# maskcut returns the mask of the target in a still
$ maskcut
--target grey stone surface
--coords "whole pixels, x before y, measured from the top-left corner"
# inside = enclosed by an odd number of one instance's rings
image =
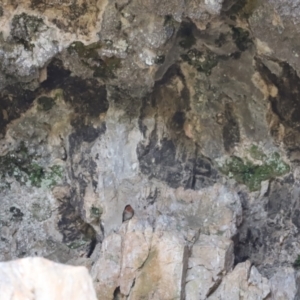
[[[238,299],[262,299],[297,298],[299,287],[298,272],[299,264],[299,162],[300,156],[299,123],[299,1],[255,0],[152,1],[128,0],[106,1],[65,1],[9,0],[0,4],[0,199],[0,261],[35,255],[46,257],[58,262],[88,266],[100,299]],[[134,218],[122,224],[122,212],[128,203],[134,208]]]

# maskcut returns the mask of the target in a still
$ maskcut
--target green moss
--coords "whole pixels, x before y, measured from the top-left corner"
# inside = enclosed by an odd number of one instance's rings
[[[266,155],[264,154],[262,150],[259,149],[257,145],[252,145],[250,149],[249,148],[249,152],[252,158],[256,160],[264,160],[266,159]]]
[[[96,42],[89,45],[85,45],[81,42],[77,41],[71,44],[68,48],[68,52],[71,54],[76,52],[80,58],[82,63],[89,68],[94,71],[93,76],[99,78],[107,79],[108,78],[115,78],[114,72],[116,69],[121,67],[121,59],[114,56],[112,57],[101,58],[98,52],[99,49],[101,49],[102,45],[100,42]]]
[[[108,78],[115,78],[114,71],[119,68],[121,67],[121,59],[116,57],[108,57],[110,58],[105,58],[105,59],[101,61],[100,66],[96,67],[93,67],[94,71],[94,72],[93,76],[96,77],[105,79]]]
[[[35,16],[25,14],[27,13],[21,13],[23,14],[16,15],[13,17],[11,25],[11,34],[14,39],[18,42],[24,45],[25,49],[30,50],[32,50],[34,46],[35,45],[30,42],[36,37],[37,34],[40,30],[45,25],[42,19]]]
[[[251,36],[250,35],[249,31],[239,27],[232,27],[232,36],[235,43],[239,50],[244,51],[252,44],[252,41],[249,36]]]
[[[94,218],[99,219],[103,212],[103,209],[102,208],[98,208],[93,206],[90,209],[90,214],[92,218]]]
[[[38,103],[40,109],[46,111],[50,110],[55,104],[55,100],[54,99],[50,97],[43,96],[37,99]]]
[[[67,246],[71,249],[76,249],[86,244],[86,241],[80,240],[76,241],[73,241],[69,243],[67,243]]]
[[[56,165],[54,165],[50,167],[50,171],[46,172],[43,177],[41,183],[41,185],[45,187],[50,188],[56,185],[61,179],[63,175],[63,170],[62,166]]]
[[[211,71],[218,63],[217,56],[213,53],[211,51],[203,52],[199,51],[195,49],[191,49],[185,54],[181,55],[181,58],[189,64],[193,66],[197,69],[197,71],[205,73],[206,75],[210,75]]]
[[[79,41],[75,41],[67,49],[70,54],[76,52],[80,58],[90,58],[94,59],[99,57],[98,50],[101,49],[102,45],[100,42],[96,42],[88,45],[84,45],[83,43]]]
[[[29,154],[28,150],[23,142],[21,142],[19,148],[15,151],[10,152],[6,155],[0,157],[0,177],[4,183],[6,176],[13,177],[22,184],[27,184],[25,183],[29,181],[32,186],[40,187],[41,186],[51,187],[55,185],[62,177],[62,167],[58,166],[54,166],[50,167],[50,171],[46,172],[43,167],[37,164],[34,160],[34,156]]]
[[[300,268],[300,255],[298,255],[298,256],[294,263],[293,262],[293,267],[296,269]]]
[[[235,179],[239,183],[246,184],[251,191],[259,190],[261,186],[262,181],[271,179],[285,174],[289,172],[290,168],[280,157],[279,153],[272,153],[267,159],[267,156],[252,147],[252,153],[258,154],[257,158],[258,156],[262,160],[262,164],[255,164],[249,160],[234,156],[227,160],[225,164],[221,167],[221,172]],[[255,150],[253,153],[253,149]]]
[[[31,183],[31,185],[39,187],[41,184],[42,180],[44,177],[45,176],[44,171],[42,167],[35,163],[33,163],[27,166],[26,172]]]

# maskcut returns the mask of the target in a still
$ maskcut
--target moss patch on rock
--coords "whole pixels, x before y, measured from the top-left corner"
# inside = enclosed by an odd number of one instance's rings
[[[28,149],[22,141],[19,147],[16,151],[12,151],[5,155],[0,157],[0,177],[4,183],[6,177],[12,177],[22,184],[26,184],[29,182],[31,186],[41,187],[42,185],[49,188],[57,184],[57,183],[62,177],[62,166],[52,166],[48,172],[41,166],[35,162],[33,155],[28,153]]]
[[[89,45],[85,45],[79,41],[74,41],[68,48],[68,54],[72,54],[76,53],[79,57],[82,63],[89,68],[94,71],[93,76],[96,77],[106,79],[111,78],[115,78],[114,72],[116,69],[121,67],[121,59],[115,56],[109,57],[100,57],[99,52],[103,45],[99,42],[96,42]]]
[[[295,269],[299,269],[300,267],[300,255],[298,255],[297,259],[294,261],[293,266]]]
[[[257,160],[260,160],[260,163],[254,162],[246,158],[242,158],[235,156],[230,157],[220,169],[222,173],[223,173],[235,179],[239,183],[245,184],[249,189],[251,191],[255,191],[261,189],[261,182],[267,180],[274,178],[278,176],[282,176],[290,171],[289,165],[283,161],[278,153],[276,152],[268,156],[266,155],[255,146],[254,146],[249,149],[251,157]]]
[[[45,96],[41,96],[43,97],[39,97],[37,101],[38,101],[38,105],[39,109],[46,111],[50,110],[55,104],[55,100],[53,98]]]
[[[16,15],[13,17],[11,25],[11,34],[12,36],[17,42],[22,43],[27,50],[31,50],[35,46],[31,42],[42,29],[42,27],[46,27],[42,19],[35,16],[29,15],[25,14],[27,13],[21,13],[23,14]]]
[[[108,78],[115,78],[114,71],[119,68],[121,67],[121,59],[116,57],[108,57],[106,58],[101,60],[100,65],[96,67],[93,67],[94,72],[93,76],[105,79]]]
[[[96,219],[100,219],[101,216],[103,212],[103,210],[100,206],[100,208],[93,206],[90,209],[90,214],[91,218]]]
[[[62,166],[56,165],[54,165],[50,167],[48,172],[45,173],[43,177],[40,185],[48,188],[50,188],[58,184],[58,183],[61,179],[63,176],[63,170]]]
[[[206,75],[210,75],[212,69],[218,64],[218,60],[216,55],[213,52],[209,51],[203,52],[205,51],[201,51],[194,49],[190,49],[186,54],[182,54],[181,57],[183,60],[197,69],[197,71],[205,73]]]
[[[76,52],[80,58],[98,58],[98,50],[102,48],[102,44],[100,42],[96,42],[88,45],[84,45],[83,43],[79,41],[75,41],[67,49],[70,54]]]

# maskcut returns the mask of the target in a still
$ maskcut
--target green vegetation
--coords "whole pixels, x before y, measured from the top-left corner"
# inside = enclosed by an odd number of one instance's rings
[[[293,267],[297,269],[300,267],[300,255],[298,255],[298,256],[294,263],[293,262]]]
[[[23,142],[21,142],[19,148],[15,151],[11,151],[6,155],[0,157],[0,177],[3,181],[8,176],[13,177],[22,184],[26,184],[28,181],[32,186],[41,187],[39,186],[51,187],[57,184],[57,183],[62,177],[62,167],[53,165],[48,172],[41,166],[37,164],[34,160],[34,156],[28,153],[28,150]]]
[[[50,188],[56,185],[61,179],[63,175],[63,170],[62,166],[56,165],[54,165],[50,167],[50,171],[46,172],[42,178],[42,181],[40,182],[41,186],[49,187]]]
[[[102,44],[100,42],[96,42],[89,45],[85,45],[81,42],[77,41],[71,44],[68,48],[68,52],[71,54],[76,52],[83,64],[94,71],[93,76],[96,77],[105,79],[110,78],[115,78],[114,72],[116,69],[121,67],[121,59],[115,56],[102,58],[97,51],[102,48]]]
[[[103,212],[103,209],[102,208],[98,208],[93,206],[90,209],[90,214],[92,218],[94,218],[99,219]]]
[[[185,54],[181,55],[181,58],[189,64],[193,66],[197,69],[197,71],[205,73],[206,75],[210,75],[212,68],[214,68],[218,63],[217,56],[213,53],[210,51],[202,52],[195,49],[191,49]]]
[[[253,159],[258,160],[266,160],[267,158],[267,157],[261,149],[259,149],[257,145],[252,145],[250,149],[249,150],[250,155]]]
[[[243,159],[239,157],[235,156],[230,157],[226,162],[221,168],[221,172],[235,179],[239,183],[245,184],[251,191],[255,191],[260,189],[262,181],[268,180],[285,174],[290,171],[290,167],[282,160],[277,152],[273,153],[269,156],[265,155],[257,146],[252,146],[249,151],[251,157],[256,160],[260,160],[261,163],[255,163],[247,159]]]
[[[116,57],[108,57],[103,60],[102,61],[98,67],[93,67],[94,71],[93,77],[105,78],[115,78],[114,71],[115,70],[121,67],[121,59]]]
[[[37,101],[38,101],[39,108],[42,110],[47,111],[51,109],[55,104],[55,100],[53,98],[45,96],[41,96],[43,97],[39,97]]]
[[[36,35],[40,30],[45,25],[42,19],[35,16],[29,15],[28,16],[26,13],[22,13],[14,16],[12,20],[11,27],[11,34],[16,41],[24,45],[25,49],[29,50],[33,50],[34,44],[30,42],[35,38]]]
[[[80,240],[76,240],[78,241],[73,241],[69,243],[67,243],[67,246],[71,249],[76,249],[86,244],[86,241]]]
[[[81,42],[79,41],[75,41],[67,49],[70,54],[76,52],[80,58],[94,58],[92,59],[98,58],[98,50],[102,48],[102,44],[100,42],[96,42],[89,45],[85,45]]]

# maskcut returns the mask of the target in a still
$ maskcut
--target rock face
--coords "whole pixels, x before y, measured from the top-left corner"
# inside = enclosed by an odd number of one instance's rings
[[[97,300],[92,281],[86,268],[82,267],[78,267],[68,266],[52,262],[43,258],[33,257],[29,257],[9,262],[0,262],[0,281],[1,299],[6,300],[25,300],[29,299],[42,300],[52,299]]]
[[[89,267],[98,299],[298,299],[300,295],[299,277],[300,257],[300,201],[299,77],[300,67],[298,37],[300,22],[298,1],[257,0],[150,1],[130,0],[101,1],[91,0],[58,1],[42,0],[7,0],[0,3],[0,260],[5,261],[30,256],[41,256],[57,262]],[[134,210],[134,218],[122,223],[122,211],[128,203]]]

